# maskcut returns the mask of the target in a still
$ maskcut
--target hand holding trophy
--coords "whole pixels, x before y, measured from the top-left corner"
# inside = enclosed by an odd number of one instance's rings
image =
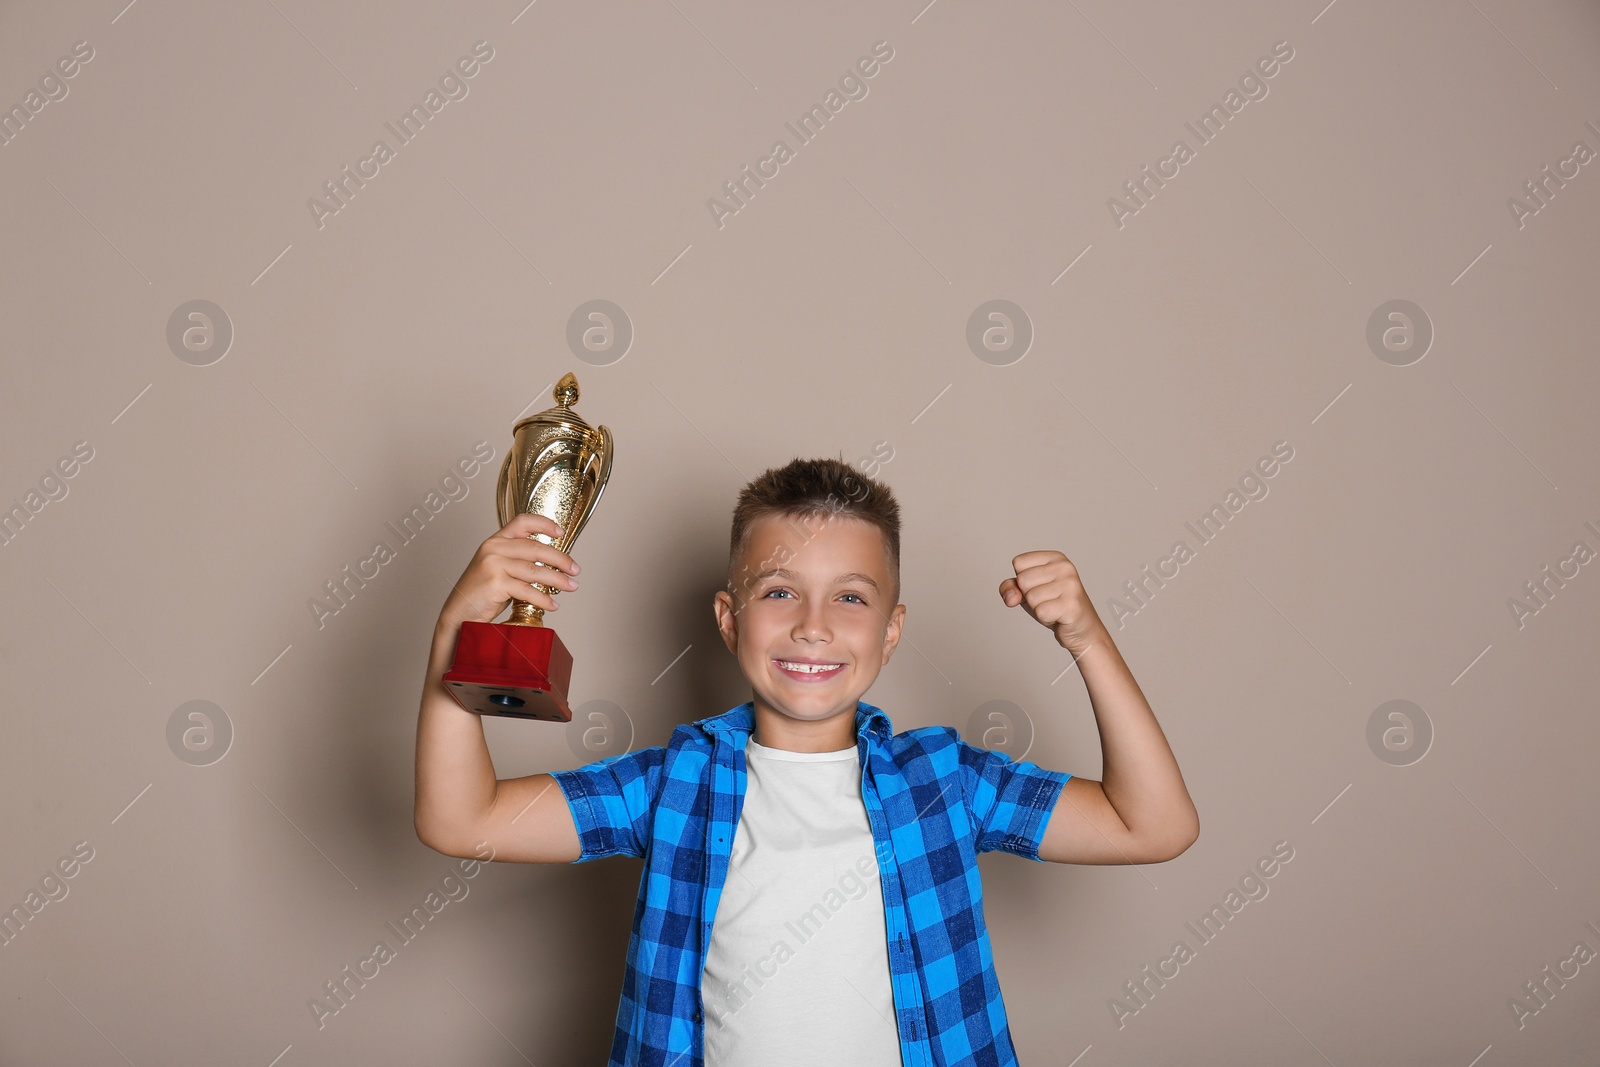
[[[514,440],[498,475],[497,506],[501,527],[522,513],[543,515],[561,526],[563,533],[557,540],[543,533],[530,535],[567,553],[594,510],[610,474],[614,448],[612,434],[606,426],[592,427],[571,409],[580,396],[576,377],[569,371],[554,387],[555,406],[520,420],[513,428]],[[463,708],[474,713],[567,722],[573,717],[567,700],[573,659],[555,632],[543,624],[543,608],[514,599],[512,612],[506,623],[462,622],[451,668],[442,676],[447,690]],[[552,597],[559,590],[541,583],[529,584]]]

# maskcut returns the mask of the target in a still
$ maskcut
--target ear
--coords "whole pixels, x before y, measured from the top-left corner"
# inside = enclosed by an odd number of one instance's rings
[[[737,656],[738,633],[737,626],[737,616],[731,595],[725,591],[718,591],[715,595],[713,604],[717,627],[729,651]]]
[[[906,611],[906,605],[898,604],[890,615],[886,629],[884,641],[882,665],[887,665],[899,642],[902,633]]]

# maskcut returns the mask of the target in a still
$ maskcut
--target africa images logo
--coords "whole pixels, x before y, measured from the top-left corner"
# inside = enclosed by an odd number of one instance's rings
[[[495,52],[488,42],[480,40],[472,46],[472,56],[463,56],[438,79],[438,91],[430,88],[419,103],[414,104],[395,121],[383,124],[396,140],[396,147],[381,138],[375,141],[369,154],[357,160],[353,173],[348,163],[342,167],[338,176],[322,184],[329,203],[312,196],[307,201],[307,207],[318,231],[323,229],[327,218],[340,213],[366,184],[381,173],[381,168],[397,157],[397,148],[407,145],[419,135],[433,117],[437,115],[452,101],[464,100],[470,92],[469,81],[481,72],[482,66],[494,58]]]
[[[808,144],[820,134],[830,120],[841,112],[850,102],[864,100],[869,92],[868,82],[895,56],[894,48],[884,39],[874,44],[871,54],[863,56],[838,79],[838,89],[828,89],[821,103],[815,104],[797,119],[783,124],[795,137],[797,144],[793,147],[785,140],[775,140],[768,155],[757,160],[754,171],[748,163],[741,168],[741,176],[724,182],[722,188],[728,202],[713,196],[707,200],[707,207],[719,231],[725,226],[727,218],[739,213],[768,181],[777,177],[783,167],[797,158],[798,148]]]

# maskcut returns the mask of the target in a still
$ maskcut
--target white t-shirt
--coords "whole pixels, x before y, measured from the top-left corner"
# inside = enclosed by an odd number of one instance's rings
[[[704,1009],[706,1067],[812,1067],[820,1063],[855,1067],[901,1067],[878,863],[861,791],[861,769],[856,746],[834,752],[808,753],[769,748],[747,740],[747,788],[731,852],[728,876],[717,906],[701,984]]]

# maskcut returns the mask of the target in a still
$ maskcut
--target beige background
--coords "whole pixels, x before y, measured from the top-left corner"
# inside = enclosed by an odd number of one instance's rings
[[[1600,853],[1595,846],[1597,565],[1586,565],[1520,626],[1507,602],[1583,543],[1600,551],[1593,312],[1600,243],[1600,161],[1588,164],[1520,227],[1506,202],[1600,128],[1600,12],[1587,3],[1026,4],[463,4],[110,2],[0,6],[0,104],[12,109],[82,40],[94,55],[2,148],[3,504],[20,503],[80,440],[94,454],[0,551],[7,731],[0,762],[0,904],[18,907],[80,840],[94,855],[0,952],[0,1060],[7,1064],[593,1064],[609,1049],[640,862],[488,867],[321,1030],[307,1004],[437,886],[453,863],[417,842],[411,820],[414,719],[431,627],[451,581],[495,525],[491,485],[513,421],[574,368],[585,415],[617,432],[615,476],[574,553],[586,569],[557,622],[578,661],[573,696],[639,747],[749,696],[711,624],[734,495],[745,480],[796,455],[872,456],[904,504],[907,643],[868,695],[901,728],[968,722],[989,701],[1011,702],[1038,763],[1096,778],[1101,762],[1092,710],[1062,648],[994,592],[1018,552],[1057,547],[1073,558],[1109,625],[1113,599],[1281,440],[1295,452],[1255,499],[1114,634],[1171,740],[1203,819],[1201,840],[1177,861],[1144,868],[1055,866],[984,856],[989,918],[1014,1035],[1024,1064],[1579,1064],[1600,1047],[1600,962],[1590,962],[1520,1027],[1509,1001],[1584,944],[1600,952]],[[881,40],[895,53],[811,143],[720,229],[706,205]],[[309,606],[482,439],[496,459],[325,626]],[[480,40],[494,58],[324,226],[306,206]],[[556,725],[491,720],[489,738],[503,777],[586,763]],[[992,366],[967,345],[968,316],[992,298],[1018,304],[1036,336]],[[222,759],[192,766],[167,739],[174,712],[194,699],[217,706],[233,733]],[[624,356],[567,349],[568,318],[594,298],[620,305],[636,334]],[[1294,54],[1209,145],[1186,130],[1281,40]],[[1392,365],[1367,343],[1367,321],[1391,299],[1420,306],[1436,336]],[[1295,857],[1205,946],[1187,931],[1281,840]],[[213,301],[233,326],[230,347],[177,358],[167,324],[191,300]],[[1182,136],[1196,156],[1121,228],[1106,204]],[[1389,700],[1413,701],[1433,734],[1425,756],[1368,745],[1368,720]],[[1182,939],[1196,956],[1122,1026],[1108,1003]]]

